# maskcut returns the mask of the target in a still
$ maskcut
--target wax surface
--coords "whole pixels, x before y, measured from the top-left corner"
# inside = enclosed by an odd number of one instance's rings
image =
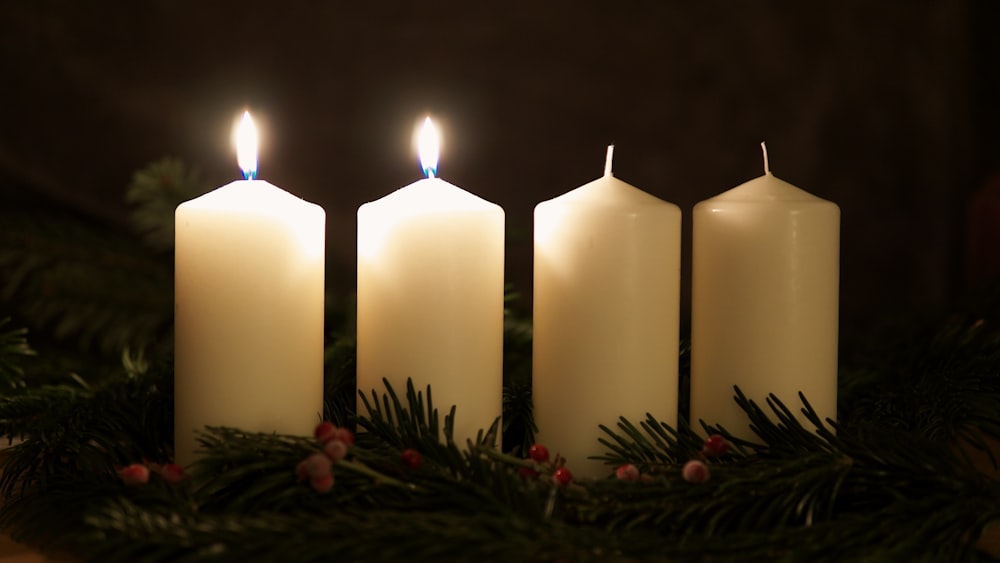
[[[753,438],[747,418],[733,400],[735,385],[766,410],[766,396],[773,392],[796,414],[800,408],[798,394],[801,390],[822,417],[836,418],[837,378],[840,212],[837,205],[810,194],[768,173],[696,205],[693,214],[692,328],[691,425],[700,430],[699,419],[711,424],[720,424],[741,437]]]
[[[358,269],[357,364],[358,390],[368,395],[374,389],[380,397],[384,390],[382,379],[386,377],[402,399],[408,377],[421,392],[429,385],[442,422],[452,405],[456,406],[455,438],[462,446],[481,429],[486,430],[502,413],[504,213],[501,208],[438,178],[424,179],[358,208]],[[366,414],[359,400],[359,413]]]
[[[234,182],[181,205],[176,209],[175,302],[175,445],[177,462],[185,465],[196,459],[196,431],[207,425],[236,427],[250,431],[310,435],[323,414],[323,381],[325,213],[321,207],[302,200],[266,182],[258,180]]]
[[[638,424],[649,412],[665,423],[677,422],[681,212],[676,205],[663,201],[608,175],[535,207],[533,389],[534,417],[539,430],[537,441],[564,456],[574,476],[603,477],[614,470],[587,457],[605,453],[597,438],[604,436],[597,426],[601,423],[613,427],[621,415]]]

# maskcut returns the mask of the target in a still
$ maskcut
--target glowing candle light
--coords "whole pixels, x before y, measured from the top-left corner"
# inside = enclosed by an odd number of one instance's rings
[[[554,199],[539,204],[535,207],[533,401],[539,441],[559,450],[575,475],[598,477],[613,471],[600,462],[586,459],[606,451],[597,440],[603,436],[598,424],[613,426],[621,415],[638,424],[649,412],[665,423],[676,424],[678,385],[679,313],[681,209],[614,178],[611,171],[613,147],[608,148],[604,176]]]
[[[407,378],[412,378],[419,391],[430,385],[434,402],[444,415],[452,405],[457,405],[455,437],[462,444],[500,416],[502,400],[502,364],[504,213],[501,208],[436,177],[440,137],[428,117],[419,136],[421,167],[427,177],[375,201],[362,205],[358,211],[357,370],[358,389],[366,395],[372,391],[383,392],[382,378],[387,378],[398,393],[403,394]]]
[[[207,425],[237,427],[244,430],[309,435],[322,415],[323,376],[325,213],[321,207],[304,201],[264,181],[255,180],[257,164],[257,133],[247,112],[237,129],[237,154],[245,178],[179,205],[175,213],[175,448],[177,462],[184,465],[196,460],[196,432]]]

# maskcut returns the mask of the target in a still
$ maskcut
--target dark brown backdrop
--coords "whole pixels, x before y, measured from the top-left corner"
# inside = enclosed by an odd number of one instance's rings
[[[508,213],[508,277],[530,296],[532,207],[601,175],[606,144],[616,143],[615,175],[683,208],[688,236],[692,204],[762,173],[759,142],[766,139],[776,175],[842,206],[842,309],[847,320],[871,313],[948,302],[962,285],[967,205],[997,166],[997,9],[992,1],[686,2],[671,0],[516,2],[262,2],[163,0],[133,3],[0,0],[0,189],[7,204],[27,194],[64,202],[110,222],[124,221],[122,193],[133,171],[165,155],[180,156],[221,186],[238,175],[229,139],[233,119],[245,107],[252,109],[264,131],[260,176],[327,209],[330,285],[345,292],[354,289],[355,208],[420,177],[410,145],[411,126],[427,111],[438,117],[446,135],[441,176],[504,207]],[[685,243],[685,279],[689,272],[689,238]]]

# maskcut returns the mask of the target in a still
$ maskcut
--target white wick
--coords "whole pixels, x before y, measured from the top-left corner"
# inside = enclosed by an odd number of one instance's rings
[[[764,166],[765,174],[769,175],[771,174],[769,166],[767,149],[766,148],[766,143],[762,141],[761,146],[763,152]]]
[[[607,149],[606,164],[605,162],[604,177],[612,176],[612,164],[614,149],[614,145],[609,145]]]

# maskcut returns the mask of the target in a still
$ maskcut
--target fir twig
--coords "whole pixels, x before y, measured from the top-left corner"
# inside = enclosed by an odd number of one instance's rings
[[[5,328],[10,324],[11,318],[2,318],[0,322],[0,388],[6,387],[13,391],[26,387],[23,369],[18,361],[25,356],[32,356],[36,353],[28,344],[26,336],[28,329],[20,328]]]
[[[136,350],[169,342],[173,311],[172,296],[172,275],[169,262],[150,256],[147,249],[124,234],[92,225],[70,215],[0,212],[0,310],[7,310],[20,323],[24,323],[35,335],[48,334],[57,342],[71,343],[76,349],[117,358],[126,347]]]
[[[181,160],[174,158],[164,158],[135,173],[125,193],[125,201],[132,205],[131,218],[133,225],[151,247],[160,250],[170,250],[174,244],[174,211],[179,204],[206,192],[209,187],[196,169],[189,169]]]

